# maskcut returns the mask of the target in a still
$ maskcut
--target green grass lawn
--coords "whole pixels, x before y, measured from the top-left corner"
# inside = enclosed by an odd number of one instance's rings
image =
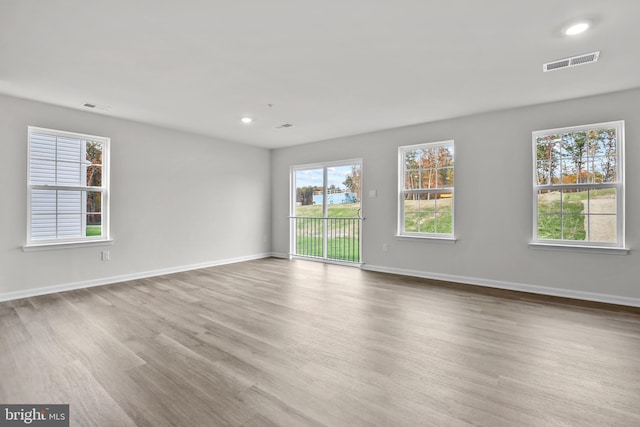
[[[447,210],[436,214],[423,212],[419,213],[405,213],[405,232],[436,233],[452,233],[452,222],[453,218],[450,208]]]
[[[337,237],[327,239],[327,258],[337,260],[356,262],[360,262],[359,247],[359,239],[354,239]],[[316,257],[322,257],[322,237],[307,237],[298,235],[297,240],[297,255],[311,256]]]
[[[328,217],[335,218],[355,218],[359,217],[360,203],[352,203],[348,204],[337,204],[328,206]],[[305,206],[296,206],[296,212],[295,216],[300,217],[322,217],[322,205],[307,205]]]
[[[573,240],[584,240],[586,237],[586,231],[584,225],[584,216],[582,213],[584,206],[581,201],[565,201],[562,206],[563,212],[559,214],[560,204],[559,200],[551,204],[556,206],[559,213],[539,213],[538,218],[538,238],[542,239]]]
[[[100,225],[87,225],[86,228],[86,235],[87,237],[92,236],[101,236],[102,234],[102,226]]]
[[[578,191],[580,192],[566,193],[555,192],[539,195],[538,198],[538,239],[566,240],[586,240],[586,235],[584,209],[584,205],[582,201],[587,199],[588,195],[586,191]],[[590,193],[592,198],[605,196],[612,194],[611,190],[615,193],[615,189],[603,189],[604,190],[594,190]]]
[[[322,257],[323,245],[322,237],[324,230],[321,205],[296,206],[296,217],[305,217],[296,219],[297,239],[296,254],[305,256]],[[355,220],[333,221],[329,220],[327,225],[329,236],[327,240],[327,258],[337,260],[360,262],[359,245],[359,222]],[[328,205],[328,218],[359,218],[360,203]]]
[[[437,200],[406,200],[404,207],[405,212],[404,231],[418,233],[443,233],[448,234],[452,233],[453,216],[452,215],[452,203],[451,199],[439,199]]]

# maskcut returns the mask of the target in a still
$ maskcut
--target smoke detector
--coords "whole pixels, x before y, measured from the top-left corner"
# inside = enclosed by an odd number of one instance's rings
[[[553,71],[556,70],[566,68],[597,62],[600,52],[599,51],[590,53],[572,57],[558,60],[543,64],[543,72]]]

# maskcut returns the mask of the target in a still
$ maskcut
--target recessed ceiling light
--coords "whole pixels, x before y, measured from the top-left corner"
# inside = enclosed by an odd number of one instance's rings
[[[252,123],[253,119],[250,117],[242,117],[241,119],[242,123],[247,124],[248,124]]]
[[[564,32],[565,34],[571,36],[580,34],[587,30],[590,26],[588,22],[581,22],[573,24],[571,26],[567,27],[565,31]]]

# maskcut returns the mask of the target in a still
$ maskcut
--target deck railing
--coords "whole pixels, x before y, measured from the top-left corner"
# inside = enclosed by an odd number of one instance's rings
[[[319,258],[351,263],[359,263],[361,242],[360,235],[362,218],[303,217],[291,217],[292,230],[294,238],[292,255]]]

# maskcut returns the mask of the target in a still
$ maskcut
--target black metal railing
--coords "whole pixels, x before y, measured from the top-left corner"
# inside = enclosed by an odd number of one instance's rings
[[[293,255],[326,259],[354,263],[360,263],[360,235],[362,218],[303,217],[291,217],[294,238]]]

